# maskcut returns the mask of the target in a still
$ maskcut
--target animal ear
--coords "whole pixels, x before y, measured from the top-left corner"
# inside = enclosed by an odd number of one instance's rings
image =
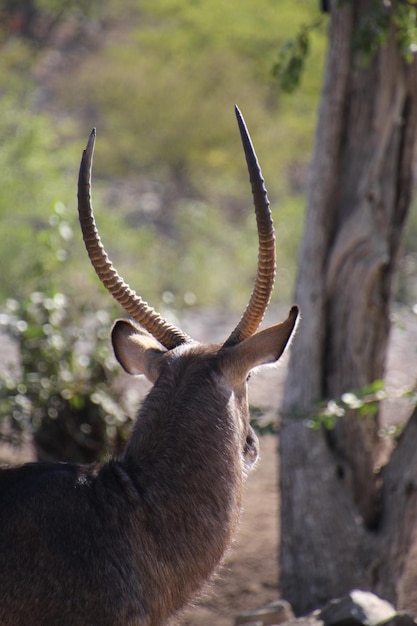
[[[144,374],[151,382],[155,382],[159,375],[161,361],[163,356],[166,351],[152,335],[146,331],[125,320],[117,320],[114,325],[112,331],[111,336],[114,353],[117,360],[128,373],[135,375],[140,374]]]
[[[297,306],[293,306],[290,311],[287,319],[281,323],[267,328],[256,333],[239,343],[231,347],[226,349],[225,360],[223,368],[223,372],[230,384],[234,385],[244,381],[251,370],[259,365],[276,362],[280,358],[286,347],[295,327],[299,311]]]

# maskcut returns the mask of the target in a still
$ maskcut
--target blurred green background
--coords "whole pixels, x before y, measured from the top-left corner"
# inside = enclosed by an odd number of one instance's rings
[[[278,281],[274,299],[290,300],[302,222],[309,165],[326,42],[325,24],[312,33],[312,48],[300,87],[292,96],[281,92],[272,71],[281,47],[300,27],[320,18],[318,1],[238,0],[205,2],[178,0],[109,0],[105,1],[3,0],[0,10],[0,210],[1,299],[23,297],[34,290],[54,287],[79,301],[99,297],[102,292],[84,252],[76,220],[76,183],[80,155],[92,126],[98,131],[93,180],[94,207],[103,240],[120,272],[154,307],[168,306],[179,312],[189,305],[236,311],[246,305],[256,265],[256,233],[247,174],[233,111],[236,102],[244,114],[260,160],[270,196],[278,237]]]

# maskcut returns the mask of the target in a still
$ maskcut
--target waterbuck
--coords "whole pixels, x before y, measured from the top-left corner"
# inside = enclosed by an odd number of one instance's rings
[[[90,197],[91,171],[95,136],[92,132],[81,162],[78,191],[80,221],[88,254],[102,283],[135,321],[118,320],[110,334],[116,358],[128,373],[145,375],[154,385],[140,408],[124,453],[117,459],[91,465],[63,463],[32,463],[0,470],[0,626],[161,626],[181,610],[203,585],[218,566],[230,544],[238,522],[244,474],[257,457],[257,439],[249,423],[246,377],[255,366],[277,361],[286,346],[295,325],[298,311],[295,305],[284,322],[257,332],[271,295],[275,273],[275,236],[263,178],[244,122],[237,108],[236,113],[252,185],[259,238],[258,270],[251,299],[238,325],[222,345],[201,345],[163,319],[125,284],[107,257],[95,226]]]

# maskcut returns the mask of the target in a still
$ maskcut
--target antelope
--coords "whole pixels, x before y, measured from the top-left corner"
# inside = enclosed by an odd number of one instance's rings
[[[120,458],[90,465],[63,463],[31,463],[0,470],[0,626],[161,626],[179,613],[204,585],[218,567],[230,545],[238,523],[244,477],[258,456],[258,440],[250,425],[246,382],[250,371],[260,365],[277,361],[286,347],[296,323],[298,308],[293,305],[285,322],[257,331],[271,297],[275,274],[275,236],[267,194],[258,161],[241,113],[235,108],[253,192],[259,242],[258,267],[252,294],[240,322],[221,345],[202,345],[166,321],[125,283],[107,256],[96,227],[91,200],[91,177],[95,130],[91,134],[81,160],[78,187],[78,207],[82,233],[91,262],[104,286],[133,320],[116,320],[110,335],[116,358],[124,369],[132,375],[144,374],[153,385],[137,414],[129,440]]]

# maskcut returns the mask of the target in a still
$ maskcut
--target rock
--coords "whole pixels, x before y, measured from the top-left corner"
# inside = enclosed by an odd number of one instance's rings
[[[280,626],[324,626],[323,621],[319,617],[319,612],[315,611],[309,615],[303,617],[295,618],[291,619]]]
[[[399,612],[393,617],[383,622],[379,622],[379,626],[416,626],[416,621],[409,615],[403,612]]]
[[[276,626],[294,618],[293,613],[289,603],[283,600],[276,600],[261,608],[242,612],[238,614],[235,620],[235,626],[240,626],[242,625],[249,626],[253,624],[259,623],[260,626]]]
[[[319,613],[319,616],[323,621],[326,626],[353,626],[357,625],[374,626],[382,622],[387,622],[396,616],[395,608],[389,603],[370,592],[354,590],[347,595],[339,599],[330,601]]]
[[[322,610],[317,610],[304,617],[295,618],[289,603],[283,600],[277,600],[261,608],[242,612],[235,618],[235,626],[366,626],[417,626],[417,621],[404,612],[397,612],[390,603],[367,591],[353,590],[347,595],[341,598],[330,601]]]

